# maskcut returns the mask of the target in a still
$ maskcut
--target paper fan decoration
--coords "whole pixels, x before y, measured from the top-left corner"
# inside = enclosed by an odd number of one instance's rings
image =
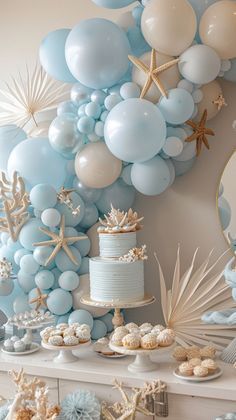
[[[40,65],[36,64],[32,72],[29,69],[26,65],[26,74],[24,78],[21,73],[17,78],[12,78],[12,85],[6,83],[6,89],[0,89],[0,95],[1,99],[0,104],[0,120],[2,125],[14,124],[22,128],[32,119],[37,127],[36,114],[41,111],[47,111],[56,108],[59,102],[66,100],[67,96],[67,86],[51,79],[50,77],[43,69]]]
[[[176,335],[176,340],[179,344],[184,346],[192,344],[205,345],[210,342],[214,342],[217,348],[225,347],[235,336],[236,326],[229,326],[207,325],[200,320],[204,312],[231,308],[235,305],[232,299],[231,290],[222,278],[223,272],[212,274],[214,268],[225,253],[215,262],[209,266],[212,250],[204,262],[194,272],[194,266],[198,248],[195,252],[190,266],[185,273],[181,276],[180,271],[180,248],[178,248],[176,263],[173,278],[172,286],[170,290],[167,289],[161,266],[156,254],[155,255],[159,268],[162,311],[166,325],[174,330]]]

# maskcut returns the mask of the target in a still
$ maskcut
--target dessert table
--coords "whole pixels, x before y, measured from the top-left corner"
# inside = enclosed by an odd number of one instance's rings
[[[0,394],[6,398],[12,397],[14,391],[10,379],[7,374],[8,370],[24,368],[25,372],[30,375],[43,377],[47,382],[51,392],[51,400],[58,403],[69,393],[79,387],[94,391],[99,399],[113,402],[120,399],[119,391],[112,389],[112,379],[116,378],[130,388],[143,385],[145,381],[150,381],[160,379],[167,383],[169,406],[169,420],[213,420],[216,416],[227,412],[236,411],[236,368],[219,360],[219,364],[223,371],[223,375],[215,380],[203,383],[186,382],[175,377],[172,372],[177,366],[176,362],[167,357],[165,353],[158,355],[156,371],[140,373],[133,373],[128,371],[127,366],[131,363],[132,357],[128,356],[126,358],[107,360],[94,353],[91,347],[79,350],[80,357],[76,363],[56,364],[52,362],[56,353],[42,349],[33,355],[17,356],[12,356],[0,353]]]

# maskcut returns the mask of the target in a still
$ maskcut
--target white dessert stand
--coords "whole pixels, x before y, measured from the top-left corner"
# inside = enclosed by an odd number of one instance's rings
[[[155,296],[146,295],[142,300],[134,302],[124,302],[120,301],[106,302],[102,302],[93,300],[90,296],[84,296],[80,299],[81,303],[85,304],[89,306],[100,308],[114,309],[114,315],[112,321],[113,324],[115,328],[124,325],[124,318],[121,312],[122,309],[128,309],[142,307],[149,305],[155,302],[156,300]]]
[[[151,361],[150,356],[151,355],[156,355],[161,353],[165,353],[169,350],[173,348],[175,345],[175,343],[170,346],[166,347],[158,347],[157,349],[151,350],[140,349],[134,350],[130,350],[124,347],[118,346],[116,346],[110,343],[109,345],[112,350],[119,353],[132,356],[136,356],[135,360],[132,364],[128,365],[128,370],[135,373],[142,372],[152,371],[157,370],[158,363]]]
[[[48,350],[58,351],[60,353],[52,360],[56,363],[70,363],[78,361],[78,357],[73,354],[73,350],[77,350],[80,348],[88,346],[91,344],[91,340],[85,343],[81,343],[77,345],[71,346],[54,346],[49,344],[42,341],[41,343],[42,347],[43,347]]]
[[[219,377],[223,374],[223,372],[221,368],[217,368],[217,369],[214,374],[210,374],[204,377],[197,377],[193,375],[194,376],[187,376],[181,375],[180,371],[179,373],[179,368],[176,368],[173,372],[174,376],[182,380],[190,382],[204,382],[208,381],[213,380]]]
[[[33,343],[32,342],[31,347],[29,350],[21,351],[23,352],[12,351],[8,351],[3,348],[1,350],[3,353],[12,356],[22,356],[31,354],[37,352],[40,348],[39,344],[37,343]]]

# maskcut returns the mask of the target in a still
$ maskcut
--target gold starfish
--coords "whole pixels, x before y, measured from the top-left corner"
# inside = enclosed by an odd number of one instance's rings
[[[30,304],[36,303],[36,307],[35,309],[37,310],[42,306],[48,307],[47,306],[46,300],[48,296],[47,294],[42,294],[40,289],[38,287],[37,290],[38,296],[29,301]]]
[[[76,258],[73,254],[68,245],[69,244],[71,245],[80,240],[83,240],[87,238],[78,236],[74,237],[65,237],[65,216],[63,215],[61,219],[60,225],[59,234],[56,233],[47,229],[40,227],[39,230],[48,236],[53,239],[47,241],[35,243],[32,245],[37,246],[48,246],[55,245],[55,247],[51,254],[47,260],[45,266],[49,265],[53,260],[61,249],[63,249],[71,261],[76,265],[78,265],[78,262]]]
[[[139,70],[144,72],[147,76],[147,78],[140,95],[140,98],[144,98],[147,93],[152,85],[154,83],[158,89],[164,97],[168,97],[168,95],[158,75],[175,65],[175,64],[179,62],[179,59],[174,59],[158,67],[156,61],[156,53],[155,49],[152,49],[151,54],[150,66],[149,67],[138,58],[131,55],[128,56],[129,59]]]
[[[70,195],[73,192],[75,192],[75,189],[66,189],[63,187],[62,186],[57,196],[58,199],[61,204],[65,204],[72,212],[72,215],[75,216],[80,214],[80,205],[75,208],[73,206],[73,201]]]
[[[219,111],[221,110],[223,106],[227,106],[229,104],[227,104],[223,95],[224,94],[220,94],[214,101],[211,102],[216,105],[217,105],[218,112]]]
[[[199,156],[201,151],[202,145],[203,142],[208,150],[210,149],[210,148],[206,135],[214,136],[215,134],[213,130],[208,128],[205,126],[207,119],[207,110],[204,110],[203,114],[199,122],[197,123],[191,120],[189,120],[185,123],[193,129],[193,134],[186,138],[185,142],[191,142],[196,140],[196,155]]]

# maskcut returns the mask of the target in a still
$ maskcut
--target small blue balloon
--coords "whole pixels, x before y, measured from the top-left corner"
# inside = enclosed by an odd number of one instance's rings
[[[49,311],[56,315],[60,315],[60,316],[65,314],[71,310],[73,302],[71,293],[62,289],[58,288],[50,292],[47,299],[47,306]]]
[[[28,297],[27,295],[23,295],[21,296],[17,296],[14,301],[13,303],[13,307],[14,311],[16,314],[23,313],[27,311],[30,311],[31,309],[28,303]]]
[[[89,257],[85,257],[83,258],[82,259],[81,264],[78,272],[80,276],[81,275],[88,274],[89,272]]]
[[[219,197],[218,202],[218,207],[219,215],[223,231],[224,230],[226,230],[230,223],[231,219],[231,209],[229,204],[227,200],[222,196],[223,197]]]
[[[57,108],[57,115],[60,116],[64,114],[71,114],[75,116],[77,115],[77,112],[78,110],[74,103],[71,101],[65,101],[61,103],[60,103]]]
[[[172,163],[174,164],[176,176],[181,176],[188,172],[194,165],[196,161],[196,157],[193,157],[192,159],[184,161],[180,161],[176,159],[172,159]]]
[[[94,3],[101,7],[112,9],[116,9],[125,7],[134,2],[136,0],[92,0]]]
[[[90,328],[92,331],[94,321],[92,316],[87,310],[79,309],[80,310],[76,310],[71,313],[68,320],[69,325],[73,324],[74,323],[87,324]]]
[[[73,262],[71,260],[65,252],[64,250],[58,251],[60,252],[56,255],[55,262],[57,267],[61,272],[68,271],[73,271],[77,272],[81,264],[81,256],[77,248],[70,246],[70,250],[74,256],[77,262],[76,264]]]
[[[22,289],[25,293],[28,293],[36,286],[35,281],[35,276],[30,274],[28,274],[21,270],[20,269],[17,275],[18,281],[18,283]]]
[[[101,213],[105,214],[109,212],[111,207],[111,202],[115,208],[119,208],[127,212],[132,206],[135,198],[135,189],[132,187],[125,184],[122,180],[118,179],[117,181],[110,186],[104,189],[99,199],[96,203],[97,208]]]
[[[85,109],[88,103],[87,102],[79,106],[78,112],[78,116],[81,117],[85,116]]]
[[[50,288],[55,289],[56,289],[60,287],[59,284],[59,278],[61,274],[61,271],[56,267],[52,269],[51,272],[53,273],[54,277],[54,283],[52,287]]]
[[[20,265],[20,261],[23,256],[25,255],[29,255],[30,253],[29,251],[24,248],[20,248],[22,249],[18,249],[15,253],[14,256],[14,260],[17,265]]]
[[[58,281],[61,288],[68,291],[72,291],[79,287],[79,276],[73,271],[64,271],[60,276]]]
[[[103,111],[100,117],[100,120],[103,122],[105,122],[106,119],[109,114],[109,111],[105,110],[107,111]]]
[[[127,185],[132,186],[131,173],[132,165],[127,165],[129,166],[124,167],[122,171],[120,178],[121,176],[121,178]]]
[[[100,105],[103,105],[106,97],[107,95],[104,91],[100,90],[95,90],[91,95],[91,101],[96,103]]]
[[[73,215],[71,209],[65,204],[57,203],[56,208],[61,214],[65,216],[65,225],[67,226],[71,226],[73,227],[78,225],[83,218],[84,217],[85,207],[84,203],[80,196],[75,192],[70,193],[70,198],[72,201],[73,208],[78,208],[76,207],[80,206],[80,212],[75,215]]]
[[[185,122],[192,116],[194,109],[194,102],[192,96],[189,92],[184,89],[178,88],[174,89],[171,89],[168,94],[168,97],[162,97],[157,105],[167,123],[172,124],[181,124]]]
[[[103,138],[104,134],[104,122],[100,121],[97,121],[95,125],[95,130],[94,128],[95,133],[99,138]]]
[[[61,220],[61,216],[60,212],[56,209],[52,208],[48,208],[43,211],[41,215],[41,219],[44,225],[45,225],[51,228],[54,228],[59,225],[59,224]]]
[[[90,88],[80,83],[77,83],[72,87],[71,92],[71,100],[75,105],[76,106],[80,106],[89,102],[90,102],[90,98],[92,93],[93,93],[93,89]]]
[[[20,260],[20,269],[26,273],[29,274],[33,275],[36,274],[39,269],[40,266],[39,265],[35,260],[32,254],[28,254],[30,255],[24,255]]]
[[[153,195],[158,195],[165,191],[169,186],[171,178],[170,177],[170,171],[168,166],[165,161],[160,156],[156,156],[148,161],[140,163],[135,163],[132,168],[131,173],[131,179],[134,186],[137,190],[143,194],[152,196]]]
[[[40,231],[40,228],[44,227],[43,223],[38,219],[34,218],[32,218],[23,226],[20,232],[19,239],[20,242],[23,247],[30,251],[34,251],[35,248],[34,243],[41,242],[47,240],[48,240],[48,236],[44,234],[44,233]]]
[[[232,60],[231,61],[231,66],[230,70],[224,73],[224,79],[226,79],[228,81],[232,82],[236,82],[236,58]],[[1,148],[1,144],[0,146]]]
[[[84,185],[82,183],[77,177],[75,177],[73,183],[73,188],[75,188],[78,193],[85,203],[93,203],[97,201],[100,197],[102,192],[102,189],[91,188],[87,187]]]
[[[96,102],[89,102],[85,107],[85,114],[89,117],[93,117],[91,118],[98,119],[100,117],[101,111],[101,106]]]
[[[77,126],[77,119],[75,115],[69,114],[65,114],[55,118],[52,122],[49,128],[49,132],[48,134],[51,147],[59,153],[67,158],[72,158],[75,153],[83,146],[83,138],[78,131]]]
[[[95,319],[93,324],[93,328],[91,332],[91,337],[93,340],[97,340],[103,337],[107,334],[107,328],[106,324],[102,321],[97,319]]]
[[[77,236],[80,236],[86,238],[86,239],[81,240],[77,241],[74,245],[79,251],[82,257],[86,256],[89,252],[90,251],[91,243],[89,237],[85,234],[81,232],[77,233]]]
[[[10,236],[7,241],[7,245],[8,249],[15,253],[18,250],[22,248],[20,243],[18,242],[20,241],[13,241],[13,240]]]
[[[1,152],[0,157],[0,170],[6,172],[7,170],[8,159],[12,150],[15,149],[13,148],[27,138],[27,136],[25,132],[20,128],[15,125],[5,125],[0,127],[0,148]]]
[[[93,132],[95,125],[95,120],[91,117],[85,116],[83,116],[78,120],[77,127],[80,133],[85,134],[90,134]]]
[[[70,32],[70,29],[59,29],[49,33],[43,40],[40,45],[39,56],[41,64],[45,71],[51,76],[56,79],[66,83],[74,83],[76,80],[70,72],[65,59],[65,46],[66,40]]]
[[[104,103],[105,107],[108,111],[111,111],[116,105],[122,101],[122,99],[120,95],[114,93],[109,95],[108,95],[105,99]]]
[[[3,232],[2,234],[1,232],[1,240],[2,244],[7,245],[7,242],[10,236],[9,235],[7,232]]]
[[[120,89],[120,94],[123,99],[135,98],[139,98],[140,96],[140,88],[136,83],[132,82],[127,82],[123,84]]]
[[[7,296],[11,294],[14,288],[14,284],[13,280],[9,279],[0,279],[0,296]]]
[[[80,223],[80,226],[83,228],[87,229],[94,225],[97,222],[98,218],[99,217],[97,208],[95,204],[91,203],[89,204],[87,203],[85,207],[85,211],[84,216]]]
[[[55,278],[52,271],[47,270],[42,270],[36,274],[35,278],[35,282],[37,286],[40,289],[49,289],[53,286],[55,279]]]
[[[98,318],[105,323],[107,327],[107,332],[109,333],[113,331],[114,327],[113,322],[112,324],[113,316],[111,313],[108,313],[106,314],[101,317]]]
[[[46,263],[48,259],[53,251],[53,247],[47,246],[38,247],[35,247],[33,254],[35,261],[39,264],[43,266],[46,266]],[[51,264],[48,266],[46,267],[51,268]]]
[[[32,188],[32,189],[30,193],[30,200],[32,204],[37,210],[41,210],[42,211],[45,209],[50,208],[55,206],[57,202],[57,193],[56,191],[51,185],[47,184],[39,184]]]
[[[68,323],[69,315],[70,314],[65,314],[67,315],[57,316],[56,315],[57,324],[66,323]]]

